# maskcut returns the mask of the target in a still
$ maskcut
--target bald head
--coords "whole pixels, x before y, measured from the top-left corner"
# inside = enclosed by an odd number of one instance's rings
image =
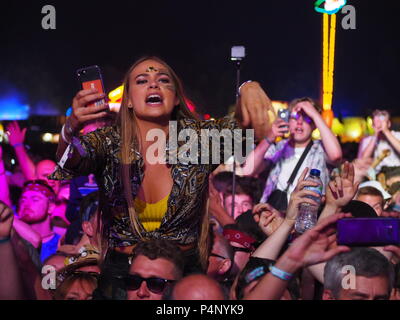
[[[46,159],[37,163],[36,168],[36,179],[38,179],[45,180],[53,189],[56,194],[58,193],[60,184],[59,181],[51,180],[47,178],[54,170],[57,164],[53,161],[48,159]]]
[[[174,288],[172,295],[174,300],[224,300],[225,298],[221,287],[218,282],[205,275],[200,274],[196,275],[191,275],[184,278],[177,283]]]

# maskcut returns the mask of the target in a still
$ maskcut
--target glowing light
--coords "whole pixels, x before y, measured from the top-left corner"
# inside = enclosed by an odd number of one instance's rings
[[[11,164],[14,165],[15,165],[16,162],[15,159],[11,159]]]
[[[52,139],[51,142],[57,144],[59,142],[60,136],[59,134],[54,134]]]
[[[315,129],[312,134],[312,138],[315,140],[319,140],[321,139],[321,135],[319,129]]]
[[[21,103],[21,97],[15,94],[0,98],[0,120],[24,120],[28,119],[30,109],[29,105],[24,105],[26,104]]]
[[[323,15],[323,63],[322,67],[323,95],[323,110],[331,110],[332,108],[334,81],[335,53],[336,39],[336,28],[337,20],[336,15],[329,16],[326,12]]]
[[[120,109],[121,103],[115,102],[109,102],[109,105],[110,111],[118,113]]]
[[[124,87],[122,84],[121,86],[117,88],[109,93],[109,99],[113,102],[115,102],[121,99],[122,99],[123,91],[124,91]]]
[[[72,107],[71,107],[67,109],[66,114],[67,117],[71,116],[72,112]]]
[[[53,138],[53,135],[50,133],[45,133],[44,135],[43,133],[42,140],[45,142],[51,142]]]
[[[211,116],[209,114],[205,114],[204,117],[205,120],[210,120],[211,118]]]
[[[335,135],[339,135],[340,136],[344,134],[344,125],[338,120],[340,119],[334,118],[333,120],[332,127],[332,131]]]
[[[332,15],[337,13],[338,12],[346,5],[347,1],[348,0],[318,0],[314,3],[315,11],[316,11],[320,13],[328,14]],[[324,7],[321,7],[322,4],[324,4]]]
[[[196,112],[196,107],[194,103],[194,102],[187,98],[185,98],[185,102],[187,106],[191,112]]]
[[[348,142],[360,142],[361,138],[364,136],[366,129],[366,123],[365,119],[361,118],[353,117],[348,118],[344,119],[344,131],[342,135],[342,141],[343,143]]]

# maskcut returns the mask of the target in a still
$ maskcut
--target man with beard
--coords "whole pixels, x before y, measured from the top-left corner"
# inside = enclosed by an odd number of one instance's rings
[[[49,256],[57,251],[60,236],[52,231],[50,215],[54,207],[54,202],[55,194],[51,187],[43,180],[32,180],[25,183],[19,203],[18,210],[18,215],[15,217],[13,227],[21,237],[32,244],[36,248],[40,248],[40,258],[42,262]]]

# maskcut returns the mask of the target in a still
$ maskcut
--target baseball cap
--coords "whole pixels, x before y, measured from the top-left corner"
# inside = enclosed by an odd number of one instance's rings
[[[359,185],[359,189],[361,188],[368,187],[372,187],[376,189],[381,192],[382,196],[383,196],[384,200],[387,200],[391,198],[392,196],[386,191],[384,189],[380,183],[381,182],[375,181],[369,181],[362,183]]]

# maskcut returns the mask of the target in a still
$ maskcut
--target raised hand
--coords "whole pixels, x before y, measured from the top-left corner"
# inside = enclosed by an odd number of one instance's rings
[[[348,162],[344,162],[342,173],[329,183],[326,192],[326,205],[332,206],[336,208],[340,208],[344,206],[352,200],[356,194],[359,186],[359,182],[355,182],[355,174],[354,165]]]
[[[284,219],[281,213],[270,205],[266,203],[261,203],[256,205],[253,209],[253,215],[254,219],[259,226],[262,230],[268,237],[273,234],[282,223],[283,223]]]
[[[343,218],[351,217],[351,214],[344,214],[342,213],[333,215],[323,220],[318,225],[304,233],[291,244],[289,248],[284,254],[285,260],[289,262],[296,269],[297,269],[328,261],[336,255],[342,252],[350,251],[350,248],[346,246],[332,246],[336,241],[336,225],[337,221]]]
[[[310,190],[304,189],[306,187],[314,187],[318,186],[318,183],[313,181],[307,180],[306,179],[309,169],[310,168],[305,168],[300,177],[296,186],[294,190],[291,194],[289,201],[288,208],[285,219],[294,223],[295,223],[299,212],[299,208],[302,203],[307,203],[316,206],[320,206],[317,202],[312,199],[305,197],[307,196],[320,197],[319,194]]]
[[[0,239],[5,239],[10,237],[13,224],[13,220],[14,216],[13,212],[10,207],[7,206],[4,202],[0,201]]]
[[[283,120],[279,118],[275,121],[274,121],[271,127],[268,131],[267,133],[267,137],[270,141],[274,141],[277,137],[283,137],[288,131],[288,123],[287,123]]]
[[[220,194],[215,188],[214,186],[210,174],[209,181],[209,208],[208,206],[209,211],[216,219],[221,226],[224,226],[228,224],[234,224],[235,220],[227,213],[223,206],[222,201]]]
[[[299,113],[298,112],[302,111],[308,116],[312,119],[314,119],[319,116],[320,118],[320,114],[319,113],[312,104],[308,101],[301,101],[303,102],[299,102],[293,110],[293,112]]]
[[[86,106],[89,104],[102,99],[105,98],[105,94],[101,94],[95,89],[88,90],[82,90],[77,93],[73,100],[72,107],[73,111],[70,120],[71,129],[74,131],[79,131],[85,122],[105,117],[109,114],[105,111],[110,107],[106,103],[98,106]]]
[[[237,115],[241,124],[244,128],[251,127],[255,130],[255,137],[260,140],[266,137],[270,126],[268,112],[268,110],[272,110],[272,105],[271,101],[267,95],[261,87],[257,82],[249,82],[242,86],[240,92],[241,96],[239,106],[238,104],[239,110],[237,110]]]
[[[8,137],[10,145],[14,146],[18,145],[23,144],[25,140],[25,136],[27,128],[25,128],[21,130],[19,125],[17,121],[12,121],[7,127],[6,133]]]

